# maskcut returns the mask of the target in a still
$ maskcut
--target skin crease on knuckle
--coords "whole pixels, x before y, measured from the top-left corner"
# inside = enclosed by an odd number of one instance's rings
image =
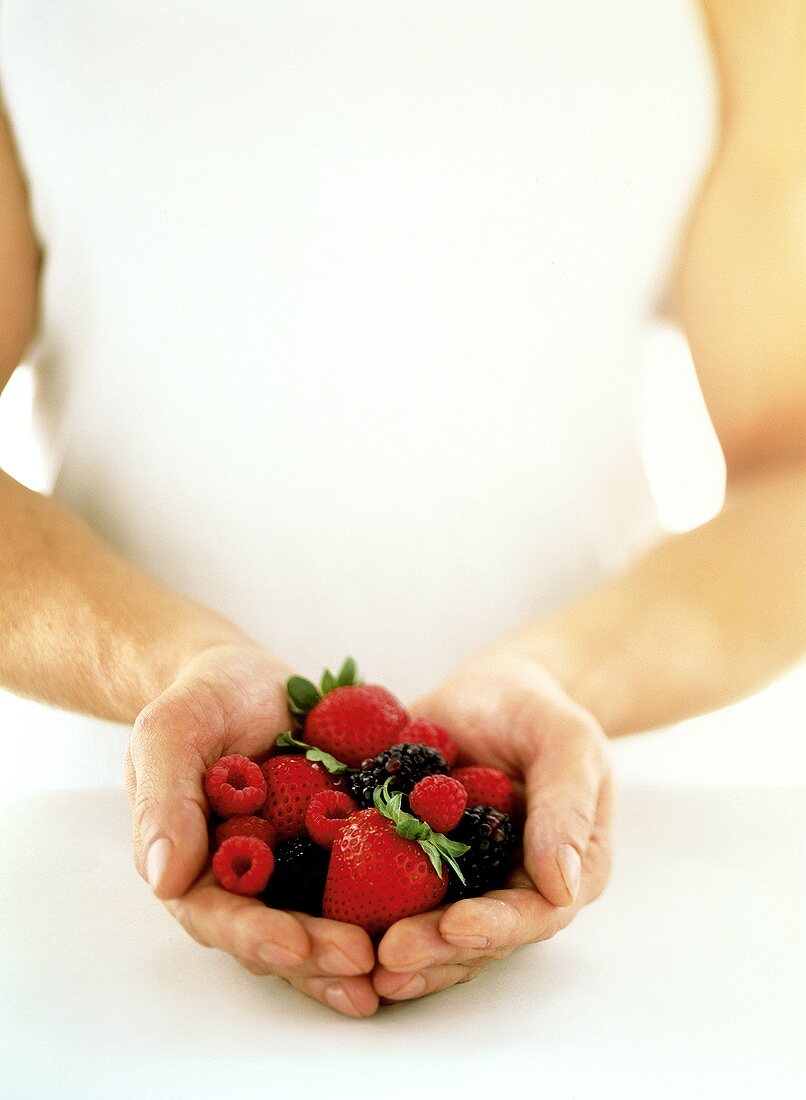
[[[448,963],[408,974],[394,974],[396,987],[381,996],[381,1004],[391,1005],[401,1001],[414,1000],[441,992],[456,985],[466,984],[474,980],[493,959],[487,957],[480,957],[464,963]]]
[[[167,909],[180,924],[189,936],[199,945],[208,949],[213,947],[212,942],[202,933],[192,906],[182,899],[164,903]]]

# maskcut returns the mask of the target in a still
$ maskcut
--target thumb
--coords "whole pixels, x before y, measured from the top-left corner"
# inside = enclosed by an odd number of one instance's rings
[[[524,863],[527,871],[543,897],[555,906],[568,906],[575,902],[580,892],[583,861],[594,827],[601,788],[607,770],[604,736],[599,729],[580,726],[575,732],[555,739],[528,765],[525,777],[527,816],[524,828]]]
[[[197,747],[198,723],[186,710],[164,695],[141,712],[135,723],[126,756],[126,784],[133,815],[133,850],[135,865],[160,899],[170,899],[180,897],[202,872],[208,857],[207,809],[201,782],[207,765]]]

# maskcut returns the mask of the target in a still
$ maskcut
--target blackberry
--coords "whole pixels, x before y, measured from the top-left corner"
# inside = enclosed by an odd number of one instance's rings
[[[308,837],[297,837],[280,842],[274,848],[274,869],[268,884],[261,897],[266,904],[274,908],[297,910],[316,916],[320,915],[329,862],[330,852],[318,845]]]
[[[450,901],[478,895],[503,886],[506,879],[511,858],[516,846],[515,831],[511,816],[490,806],[479,805],[465,811],[457,827],[448,834],[449,838],[470,845],[470,850],[457,859],[467,882],[463,884],[449,867],[449,885],[445,900]]]
[[[419,743],[399,743],[363,762],[360,770],[349,774],[346,783],[349,792],[359,807],[366,808],[372,807],[375,788],[381,785],[391,776],[389,787],[390,792],[399,791],[407,795],[421,778],[434,774],[449,774],[449,769],[443,757],[435,748]]]

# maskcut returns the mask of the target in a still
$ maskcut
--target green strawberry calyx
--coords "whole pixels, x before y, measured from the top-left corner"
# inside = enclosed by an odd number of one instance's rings
[[[292,732],[288,731],[278,735],[275,742],[276,746],[283,748],[293,747],[305,749],[305,757],[312,762],[320,763],[332,774],[342,774],[353,770],[333,756],[321,749],[309,745],[305,742],[294,738]]]
[[[320,686],[305,678],[297,675],[289,677],[286,683],[289,709],[296,718],[303,719],[327,693],[339,687],[358,685],[362,683],[358,676],[357,664],[353,658],[347,657],[343,663],[339,671],[335,674],[326,668],[323,672]]]
[[[375,788],[373,799],[375,808],[385,817],[392,821],[398,834],[403,838],[415,841],[422,847],[438,875],[442,876],[442,861],[447,862],[464,885],[466,880],[456,860],[469,850],[469,845],[448,838],[445,834],[436,832],[426,823],[402,809],[402,792],[390,793],[388,787],[392,777],[388,778],[383,785]]]

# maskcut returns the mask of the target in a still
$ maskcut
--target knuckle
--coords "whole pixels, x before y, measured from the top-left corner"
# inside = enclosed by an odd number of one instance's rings
[[[148,830],[155,816],[158,803],[155,796],[146,784],[140,783],[136,790],[132,807],[132,815],[135,837],[143,841]]]
[[[532,845],[539,852],[553,852],[558,843],[571,842],[581,853],[586,848],[593,825],[594,808],[585,801],[579,800],[564,804],[543,807],[528,825]]]
[[[476,979],[483,968],[484,964],[483,960],[478,959],[467,964],[466,971],[459,979],[458,984],[466,984]]]
[[[268,973],[267,968],[248,958],[236,958],[239,965],[253,975],[259,977],[264,977]]]
[[[254,915],[250,907],[244,907],[233,914],[229,922],[229,928],[233,943],[236,947],[238,956],[252,960],[257,963],[259,950],[264,941],[260,936],[255,926]]]
[[[154,702],[147,705],[138,715],[134,723],[128,749],[129,758],[134,768],[146,757],[150,754],[160,738],[161,722],[161,708],[159,703]]]
[[[581,839],[584,847],[587,842],[593,825],[594,813],[594,806],[586,801],[575,801],[565,808],[564,815],[566,829],[571,837]]]
[[[212,948],[212,942],[203,930],[202,924],[193,910],[192,906],[174,903],[171,910],[188,935],[199,945],[205,948]]]
[[[498,961],[505,959],[513,952],[514,947],[510,946],[505,946],[497,948],[492,948],[488,949],[487,956],[490,959]]]
[[[168,746],[175,753],[177,748],[182,755],[182,764],[198,760],[202,755],[202,744],[204,736],[213,728],[221,729],[224,719],[217,706],[212,706],[207,694],[185,685],[181,690],[172,690],[146,706],[136,718],[130,740],[130,753],[135,767],[153,763]]]
[[[133,805],[136,792],[136,775],[132,759],[130,746],[127,745],[124,757],[124,762],[123,766],[124,774],[124,783],[130,805]]]

